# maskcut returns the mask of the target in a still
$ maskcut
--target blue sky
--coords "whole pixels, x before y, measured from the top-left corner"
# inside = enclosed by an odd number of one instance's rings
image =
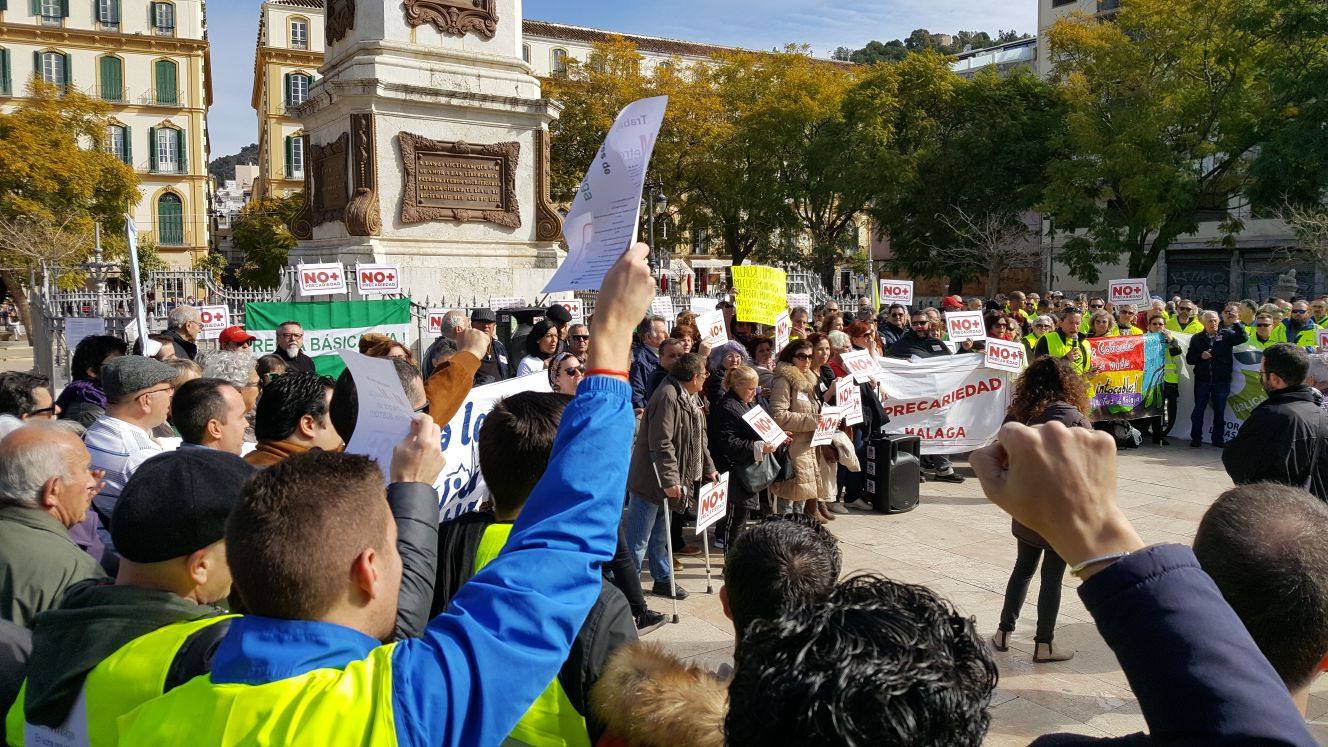
[[[524,0],[524,17],[612,30],[757,49],[779,48],[788,43],[809,43],[818,55],[826,56],[838,46],[860,47],[869,41],[902,38],[918,27],[937,32],[1014,30],[1030,33],[1036,32],[1036,3],[1031,0],[981,2],[974,0],[674,0]],[[214,0],[208,7],[213,76],[214,104],[208,117],[213,157],[234,153],[257,138],[256,114],[250,106],[254,49],[261,0]]]

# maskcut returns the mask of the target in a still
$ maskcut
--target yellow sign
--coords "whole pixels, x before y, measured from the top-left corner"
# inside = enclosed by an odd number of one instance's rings
[[[787,290],[786,273],[776,268],[752,265],[732,267],[733,286],[736,292],[735,303],[735,318],[739,321],[751,322],[774,326],[778,315],[787,310]]]

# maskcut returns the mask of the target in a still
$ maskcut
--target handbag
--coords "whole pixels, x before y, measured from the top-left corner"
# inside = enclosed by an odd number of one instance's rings
[[[742,489],[749,495],[754,495],[767,488],[775,481],[781,466],[772,453],[752,464],[734,470],[733,475]]]
[[[774,480],[776,482],[786,481],[793,479],[797,476],[796,467],[793,459],[790,454],[788,445],[779,448],[771,457],[780,466]]]

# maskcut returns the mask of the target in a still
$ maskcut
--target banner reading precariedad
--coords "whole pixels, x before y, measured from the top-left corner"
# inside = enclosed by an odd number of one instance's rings
[[[733,286],[736,292],[735,301],[735,320],[774,326],[776,317],[788,308],[786,272],[777,268],[755,265],[745,265],[732,267]]]
[[[1159,334],[1095,338],[1089,341],[1094,374],[1088,378],[1089,392],[1093,421],[1140,419],[1161,414],[1163,373],[1165,343]]]
[[[336,377],[345,369],[338,352],[344,349],[357,350],[360,335],[371,331],[381,333],[407,344],[410,325],[410,299],[387,299],[389,300],[286,303],[246,303],[246,331],[256,338],[252,345],[253,355],[259,356],[276,352],[276,328],[285,321],[296,321],[304,328],[303,352],[312,358],[319,374]]]
[[[986,368],[984,358],[977,355],[957,355],[923,359],[916,362],[893,359],[881,359],[882,373],[876,375],[886,393],[883,404],[890,421],[882,429],[888,433],[916,435],[922,438],[922,454],[948,454],[968,452],[990,444],[995,438],[1008,408],[1011,374]]]

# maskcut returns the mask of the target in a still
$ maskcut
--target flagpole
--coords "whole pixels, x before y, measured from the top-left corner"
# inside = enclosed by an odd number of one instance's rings
[[[142,293],[139,262],[137,257],[138,237],[137,228],[132,216],[126,216],[126,231],[131,273],[131,280],[133,285],[136,322],[138,330],[138,339],[141,350],[145,350],[148,337],[146,317]]]

